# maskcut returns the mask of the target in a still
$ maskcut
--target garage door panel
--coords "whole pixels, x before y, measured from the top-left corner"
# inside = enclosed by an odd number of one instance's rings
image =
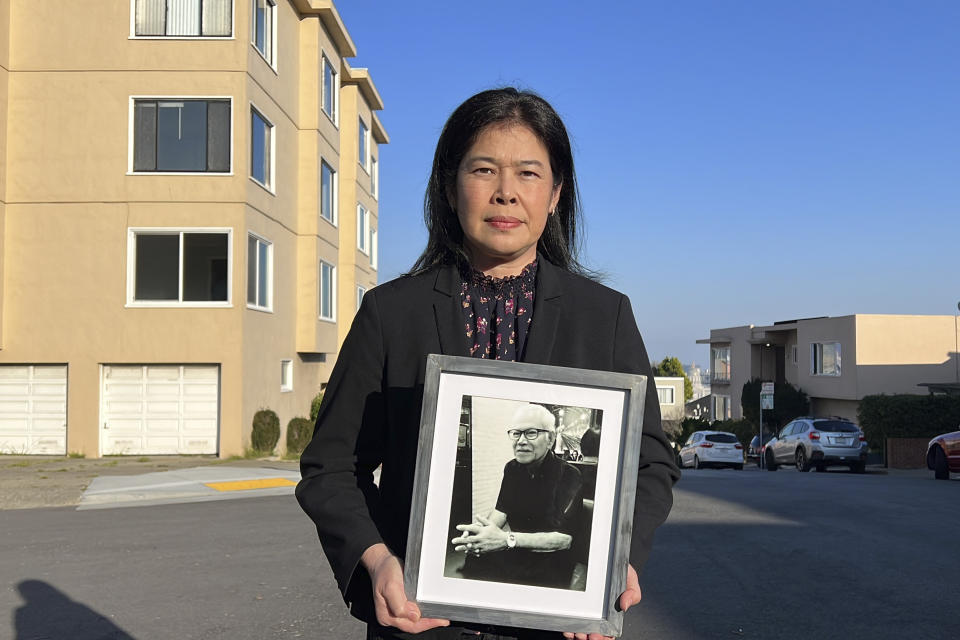
[[[66,455],[67,365],[0,365],[0,452],[9,453]]]
[[[142,441],[138,438],[121,438],[109,437],[104,439],[103,452],[106,455],[135,455],[143,453]]]
[[[104,377],[108,380],[142,380],[143,376],[143,372],[142,367],[118,366],[104,366]]]
[[[135,432],[131,423],[126,426],[132,430],[122,436],[138,436],[139,443],[134,447],[130,441],[121,443],[132,454],[217,453],[219,410],[219,370],[218,366],[176,365],[129,365],[127,372],[122,365],[111,365],[112,380],[125,379],[125,386],[116,387],[114,382],[105,378],[103,387],[105,420],[111,427],[115,420],[138,418]]]

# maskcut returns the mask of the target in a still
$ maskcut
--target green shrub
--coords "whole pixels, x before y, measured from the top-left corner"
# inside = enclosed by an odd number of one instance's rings
[[[314,423],[308,419],[303,417],[295,417],[289,421],[287,428],[286,445],[288,455],[300,454],[312,438]]]
[[[311,423],[315,423],[317,418],[324,394],[321,390],[313,399],[311,403],[310,414],[310,419]]]
[[[758,426],[746,419],[741,419],[737,420],[731,419],[723,421],[714,421],[709,428],[713,430],[729,432],[734,434],[745,449],[749,446],[751,439],[759,433]]]
[[[858,422],[872,448],[883,449],[886,438],[903,437],[931,438],[941,433],[957,430],[960,423],[960,397],[948,395],[881,395],[866,396],[861,399],[858,408]]]
[[[269,409],[262,409],[257,411],[253,419],[253,427],[251,440],[251,444],[254,451],[261,453],[272,453],[277,445],[280,435],[280,424],[279,419],[276,413]]]

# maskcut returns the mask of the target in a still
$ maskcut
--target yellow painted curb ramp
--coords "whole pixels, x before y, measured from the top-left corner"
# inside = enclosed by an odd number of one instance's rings
[[[263,479],[230,481],[205,483],[205,486],[218,491],[234,491],[251,490],[292,486],[296,486],[297,483],[285,478],[265,478]]]

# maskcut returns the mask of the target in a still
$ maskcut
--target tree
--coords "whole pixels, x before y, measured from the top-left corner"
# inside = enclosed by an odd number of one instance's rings
[[[774,410],[764,410],[764,421],[767,426],[766,430],[775,432],[789,421],[797,417],[809,414],[810,402],[806,393],[789,383],[784,382],[775,384],[774,395]],[[761,380],[756,377],[742,386],[741,402],[744,418],[751,421],[755,425],[759,425]]]
[[[687,376],[679,359],[675,357],[666,357],[658,364],[653,365],[654,375],[666,377],[682,377],[684,380],[684,401],[686,402],[692,399],[693,395],[692,383]]]

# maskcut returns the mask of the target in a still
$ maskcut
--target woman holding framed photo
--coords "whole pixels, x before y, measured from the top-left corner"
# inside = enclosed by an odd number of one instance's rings
[[[430,639],[476,637],[477,629],[421,617],[417,605],[405,598],[401,560],[406,548],[427,354],[432,353],[641,374],[652,378],[649,361],[627,297],[596,282],[578,260],[579,199],[569,138],[561,119],[547,102],[534,93],[506,88],[481,92],[465,101],[448,119],[438,142],[424,204],[429,241],[409,274],[368,291],[345,340],[324,395],[313,440],[302,455],[297,498],[315,524],[342,593],[355,616],[367,622],[369,639],[423,638]],[[640,602],[638,575],[649,553],[655,529],[664,521],[672,505],[672,486],[680,475],[661,427],[655,384],[647,387],[630,556],[622,609]],[[560,637],[555,633],[518,629],[480,629],[491,637],[520,638]],[[373,470],[381,468],[379,487],[374,483]]]

